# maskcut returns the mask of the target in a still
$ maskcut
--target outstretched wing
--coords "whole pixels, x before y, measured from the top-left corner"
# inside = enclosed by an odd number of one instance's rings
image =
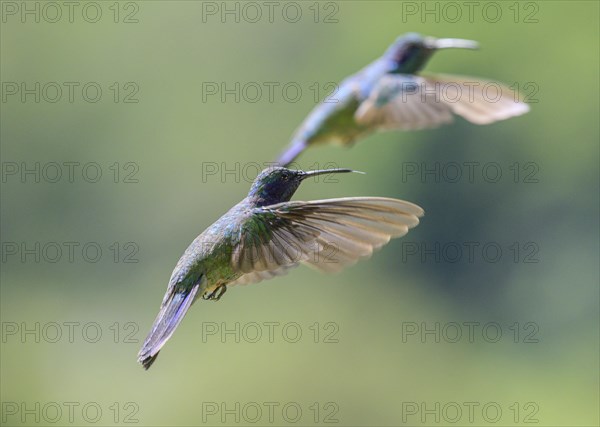
[[[529,106],[521,100],[516,92],[502,84],[475,78],[445,75],[414,76],[410,75],[387,75],[382,77],[367,99],[362,103],[355,114],[356,121],[363,125],[370,125],[382,130],[391,130],[395,129],[410,130],[433,128],[453,121],[453,113],[475,124],[483,125],[521,115],[529,111]]]
[[[256,209],[253,215],[240,232],[240,239],[232,254],[232,268],[245,273],[232,284],[243,284],[254,283],[285,273],[289,269],[302,263],[325,272],[336,272],[370,255],[393,238],[402,236],[419,223],[419,219],[423,214],[423,210],[414,204],[396,199],[373,197],[353,197],[305,202],[287,202]]]

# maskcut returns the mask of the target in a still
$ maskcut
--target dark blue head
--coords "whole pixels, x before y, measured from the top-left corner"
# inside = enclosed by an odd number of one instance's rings
[[[281,167],[274,167],[263,170],[254,181],[248,194],[248,198],[253,199],[257,206],[264,206],[289,201],[304,179],[323,174],[356,172],[349,169],[330,169],[309,171],[293,170]]]
[[[437,39],[433,37],[423,36],[416,33],[408,33],[399,37],[388,49],[383,57],[389,60],[390,72],[401,73],[415,73],[421,70],[435,51],[439,49],[452,48],[476,49],[479,45],[474,41],[459,39]]]

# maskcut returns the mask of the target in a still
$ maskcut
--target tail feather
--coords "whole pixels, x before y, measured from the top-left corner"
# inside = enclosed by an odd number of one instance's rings
[[[279,157],[277,161],[278,165],[285,167],[287,167],[306,149],[307,145],[305,139],[294,139],[281,155]]]
[[[146,370],[153,364],[160,350],[172,335],[193,302],[201,285],[198,284],[189,290],[175,290],[164,299],[159,312],[151,330],[138,354],[138,360]]]

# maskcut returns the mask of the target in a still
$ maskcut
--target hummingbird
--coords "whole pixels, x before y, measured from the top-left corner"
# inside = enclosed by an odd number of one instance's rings
[[[279,158],[276,164],[289,166],[307,147],[327,143],[350,146],[357,139],[375,131],[415,130],[435,127],[453,122],[453,115],[459,115],[471,123],[483,125],[521,115],[529,111],[529,106],[518,98],[518,94],[504,85],[477,78],[448,75],[420,75],[421,71],[434,53],[439,50],[452,48],[477,49],[479,44],[475,41],[450,38],[436,38],[413,33],[409,33],[397,38],[382,56],[355,74],[342,81],[336,92],[314,108],[292,137],[289,145]]]
[[[199,299],[219,301],[229,286],[255,283],[284,274],[301,263],[324,272],[336,272],[368,256],[394,238],[405,235],[409,229],[416,226],[424,212],[420,207],[402,200],[379,197],[352,197],[307,201],[289,201],[303,180],[325,174],[359,172],[344,168],[306,171],[294,170],[281,167],[271,167],[261,172],[254,181],[247,196],[210,226],[191,243],[174,268],[157,317],[138,355],[138,360],[146,370],[152,365],[161,349],[170,338],[192,304]]]

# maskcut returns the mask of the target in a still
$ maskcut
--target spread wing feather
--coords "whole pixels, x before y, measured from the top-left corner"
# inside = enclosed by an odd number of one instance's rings
[[[524,114],[529,111],[529,106],[521,100],[516,93],[505,85],[475,78],[445,75],[414,76],[401,74],[382,77],[367,99],[361,104],[355,114],[356,121],[360,124],[373,126],[381,130],[392,130],[396,129],[411,130],[433,128],[453,121],[453,113],[475,124],[484,125]]]
[[[392,238],[403,236],[411,228],[417,225],[424,212],[421,208],[411,203],[395,199],[374,197],[352,197],[304,202],[287,202],[256,209],[251,218],[240,232],[240,239],[232,254],[232,266],[241,270],[245,274],[230,284],[246,284],[253,283],[286,273],[289,269],[302,264],[327,272],[337,272],[363,258],[370,256],[374,251],[387,243]]]

